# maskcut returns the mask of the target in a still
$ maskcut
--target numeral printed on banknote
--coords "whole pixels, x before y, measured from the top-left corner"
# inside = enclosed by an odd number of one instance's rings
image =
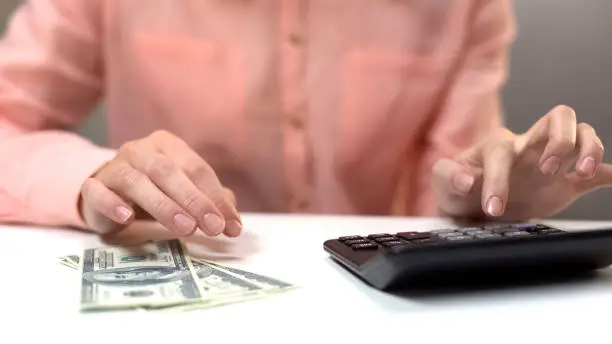
[[[154,307],[197,302],[202,299],[202,294],[190,262],[179,240],[173,240],[148,244],[137,247],[104,247],[85,250],[82,257],[81,272],[81,307],[85,310],[119,308]]]

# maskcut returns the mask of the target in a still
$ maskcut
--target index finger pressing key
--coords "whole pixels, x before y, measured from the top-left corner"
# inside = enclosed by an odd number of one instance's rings
[[[484,152],[484,158],[483,203],[483,207],[486,213],[491,216],[500,216],[504,213],[509,191],[509,183],[511,170],[515,157],[514,149],[511,141],[500,140],[489,149]]]

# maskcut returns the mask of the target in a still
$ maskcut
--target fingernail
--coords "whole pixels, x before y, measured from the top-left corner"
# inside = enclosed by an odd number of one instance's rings
[[[470,191],[472,187],[474,182],[474,178],[472,175],[465,173],[460,173],[454,178],[453,183],[455,188],[460,191],[464,193],[466,193]]]
[[[579,166],[579,170],[586,174],[590,176],[594,174],[595,168],[595,162],[594,158],[590,157],[585,157],[581,162]]]
[[[118,206],[116,210],[116,212],[117,216],[121,223],[125,223],[132,215],[132,211],[128,208],[124,206]]]
[[[227,222],[226,228],[227,234],[230,236],[237,236],[241,233],[242,229],[242,227],[241,223],[236,220],[231,220]]]
[[[194,229],[196,224],[194,220],[192,218],[180,213],[174,216],[174,223],[178,230],[181,234],[190,234]]]
[[[552,174],[552,175],[556,174],[560,167],[561,163],[560,159],[554,156],[547,159],[546,159],[544,163],[542,164],[541,169],[544,174]]]
[[[490,197],[487,203],[486,209],[487,213],[491,216],[497,216],[501,215],[502,211],[503,205],[500,199],[496,196],[491,196],[493,197]]]
[[[222,218],[215,214],[211,213],[209,213],[204,216],[205,231],[212,235],[217,235],[224,231],[225,226],[225,222]]]

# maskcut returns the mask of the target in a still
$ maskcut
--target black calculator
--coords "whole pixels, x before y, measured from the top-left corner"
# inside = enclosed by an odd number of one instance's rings
[[[600,229],[576,231],[568,231],[538,223],[498,224],[453,228],[442,228],[425,232],[413,231],[394,233],[377,233],[363,236],[359,235],[345,236],[325,241],[324,248],[334,260],[371,286],[381,290],[400,288],[425,281],[442,283],[447,278],[452,281],[462,278],[481,277],[487,274],[502,275],[528,273],[543,274],[553,272],[591,272],[612,265],[612,229]]]

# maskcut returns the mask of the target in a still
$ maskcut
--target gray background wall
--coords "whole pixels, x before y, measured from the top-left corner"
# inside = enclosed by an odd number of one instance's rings
[[[504,91],[504,102],[508,126],[515,131],[524,131],[539,117],[557,104],[567,104],[576,109],[580,121],[588,122],[594,125],[605,144],[612,145],[612,118],[608,105],[612,95],[612,34],[612,1],[606,0],[515,0],[514,4],[517,16],[519,35],[513,48],[510,80]],[[608,202],[612,202],[612,189],[602,189],[586,196],[557,217],[565,218],[612,219],[612,212]],[[104,144],[104,119],[101,111],[97,111],[77,132],[100,144]],[[7,17],[20,0],[0,0],[0,33]],[[612,163],[612,149],[607,149],[605,160]]]

